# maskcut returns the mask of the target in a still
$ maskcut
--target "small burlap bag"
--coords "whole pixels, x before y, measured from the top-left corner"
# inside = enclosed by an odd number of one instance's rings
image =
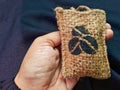
[[[91,9],[86,6],[80,6],[76,9],[73,8],[73,7],[70,9],[64,9],[60,7],[58,7],[55,9],[56,13],[57,23],[61,34],[62,46],[62,74],[64,78],[77,78],[86,76],[91,77],[98,79],[105,79],[109,77],[110,77],[110,71],[109,64],[107,56],[106,46],[105,41],[105,32],[106,16],[104,11],[99,9]]]

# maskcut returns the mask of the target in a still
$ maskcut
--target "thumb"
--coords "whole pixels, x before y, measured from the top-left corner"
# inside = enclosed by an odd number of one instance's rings
[[[55,47],[59,45],[61,40],[59,31],[55,31],[57,32],[53,32],[39,37],[35,40],[38,44],[39,42],[39,45],[50,46],[54,48]]]
[[[39,50],[41,46],[41,49],[43,47],[50,46],[50,47],[54,48],[59,45],[60,45],[60,42],[61,40],[59,31],[55,31],[57,32],[53,32],[42,36],[37,37],[33,42],[28,51],[28,54],[32,52],[35,52]]]

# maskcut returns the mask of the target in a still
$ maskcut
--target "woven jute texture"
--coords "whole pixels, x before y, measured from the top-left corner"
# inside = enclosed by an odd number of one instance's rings
[[[98,9],[90,9],[89,7],[85,6],[80,6],[76,9],[72,7],[69,9],[64,9],[60,7],[58,7],[55,9],[58,27],[59,31],[60,29],[61,36],[62,46],[61,44],[62,62],[62,74],[64,78],[78,78],[87,76],[90,77],[98,79],[106,79],[110,77],[111,76],[110,73],[109,63],[108,61],[105,40],[105,33],[106,15],[104,10]]]

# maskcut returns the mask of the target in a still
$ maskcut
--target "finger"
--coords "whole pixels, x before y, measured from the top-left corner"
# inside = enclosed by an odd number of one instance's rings
[[[108,23],[106,23],[106,29],[111,29],[111,25]]]
[[[59,31],[55,31],[57,32],[53,32],[39,37],[34,41],[38,41],[36,42],[40,44],[38,45],[45,45],[43,46],[47,45],[50,46],[55,47],[59,45],[61,40]]]
[[[113,36],[113,31],[111,29],[107,29],[106,32],[106,41],[112,38]]]
[[[70,90],[72,90],[76,84],[77,84],[78,80],[71,78],[66,78],[67,89]]]

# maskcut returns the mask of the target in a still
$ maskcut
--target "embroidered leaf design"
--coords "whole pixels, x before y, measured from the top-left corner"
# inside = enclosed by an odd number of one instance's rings
[[[91,34],[88,32],[89,31],[85,29],[84,26],[76,26],[75,28],[81,32],[83,34]]]
[[[96,40],[92,37],[88,36],[84,37],[84,39],[85,39],[89,42],[90,42],[93,47],[97,50],[98,49],[98,45]]]
[[[81,40],[80,43],[82,44],[80,44],[82,49],[84,49],[82,50],[89,54],[93,54],[97,52],[92,48],[84,41]]]
[[[92,37],[91,38],[90,34],[87,29],[86,30],[84,26],[75,26],[77,27],[73,28],[72,32],[73,38],[70,40],[68,44],[69,50],[71,53],[71,54],[78,55],[83,51],[87,53],[88,54],[95,54],[98,49],[98,45],[96,40]]]
[[[75,36],[82,36],[82,34],[78,32],[74,29],[72,31],[72,35]]]
[[[71,54],[73,54],[77,55],[81,53],[80,44],[79,39],[75,37],[76,38],[71,39],[69,43],[69,49],[71,52]]]

